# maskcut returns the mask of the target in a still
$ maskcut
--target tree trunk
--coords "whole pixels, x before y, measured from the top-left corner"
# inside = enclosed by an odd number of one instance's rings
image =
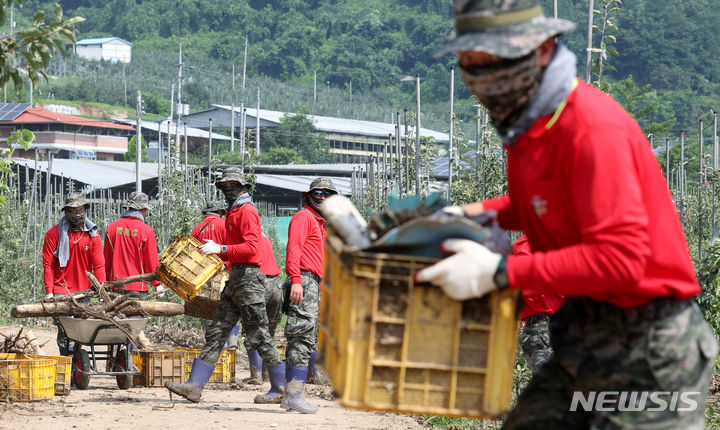
[[[11,311],[11,315],[16,318],[39,317],[66,315],[72,315],[76,314],[77,307],[70,302],[66,301],[62,302],[37,303],[14,306]],[[166,302],[147,302],[139,301],[134,304],[122,308],[117,310],[127,316],[139,316],[143,315],[158,316],[173,316],[185,314],[183,304]],[[99,313],[104,310],[104,305],[99,306],[88,306],[88,310]]]

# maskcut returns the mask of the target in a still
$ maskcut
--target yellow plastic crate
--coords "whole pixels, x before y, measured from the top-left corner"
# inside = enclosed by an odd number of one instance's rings
[[[220,296],[229,278],[230,272],[224,268],[205,284],[201,288],[194,297],[185,302],[185,314],[191,316],[212,320],[214,317],[220,302]]]
[[[140,359],[136,361],[135,354],[133,354],[133,362],[141,369],[141,376],[140,381],[142,386],[151,387],[163,387],[166,382],[184,383],[186,380],[185,355],[185,351],[172,351],[162,350],[158,351],[144,350],[139,350],[137,355]],[[136,379],[132,380],[135,384]],[[139,360],[140,366],[137,365]]]
[[[144,386],[143,373],[142,375],[144,360],[140,354],[140,350],[132,350],[132,356],[133,364],[140,370],[140,374],[133,375],[133,386]]]
[[[202,244],[190,235],[176,236],[160,258],[156,274],[163,283],[168,286],[186,301],[192,299],[202,287],[206,283],[222,269],[223,264],[221,259],[213,254],[204,256],[197,248]]]
[[[343,406],[360,409],[404,413],[472,417],[497,417],[510,408],[513,374],[517,346],[516,291],[497,292],[481,299],[460,302],[450,299],[436,286],[414,284],[414,272],[435,262],[431,259],[398,255],[363,253],[342,253],[335,237],[330,237],[326,247],[324,284],[320,309],[319,340],[320,361],[333,385]]]
[[[215,367],[209,382],[225,383],[234,382],[236,377],[236,348],[225,348],[221,353]],[[188,375],[190,374],[192,367],[193,360],[200,357],[201,349],[194,349],[178,347],[177,350],[185,351],[185,368]]]
[[[54,388],[54,394],[58,396],[61,395],[69,395],[71,388],[72,361],[72,357],[56,355],[44,356],[37,355],[32,357],[40,359],[49,358],[56,360],[56,376]]]
[[[33,356],[18,354],[0,354],[0,401],[31,402],[52,399],[55,394],[55,384],[57,372],[57,360],[53,358],[38,358],[46,356]]]
[[[69,394],[71,389],[72,357],[56,355],[17,354],[15,353],[0,353],[0,360],[29,358],[34,359],[52,359],[56,361],[56,376],[54,388],[54,394],[57,396]]]

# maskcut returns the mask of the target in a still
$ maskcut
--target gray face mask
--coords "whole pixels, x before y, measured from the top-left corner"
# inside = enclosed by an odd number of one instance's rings
[[[516,59],[508,59],[488,66],[472,67],[466,67],[460,66],[461,75],[468,88],[488,110],[494,126],[501,132],[510,128],[522,115],[529,105],[532,98],[537,92],[543,77],[544,69],[539,67],[534,50],[530,54]]]
[[[65,214],[66,218],[67,218],[70,230],[77,232],[81,230],[85,219],[86,213],[85,211],[79,212],[72,212],[66,211]]]
[[[238,182],[232,185],[222,188],[221,190],[223,194],[228,205],[232,205],[235,201],[241,194],[247,190],[247,187]]]

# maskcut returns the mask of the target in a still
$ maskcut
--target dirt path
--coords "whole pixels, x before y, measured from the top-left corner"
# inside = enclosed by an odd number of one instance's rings
[[[317,415],[305,415],[286,412],[277,405],[257,405],[253,403],[254,396],[269,389],[269,385],[261,387],[215,387],[209,384],[200,403],[194,404],[174,396],[172,401],[165,388],[131,388],[127,390],[118,389],[114,378],[98,376],[91,379],[87,390],[72,390],[68,396],[58,396],[49,401],[30,403],[16,403],[0,404],[0,429],[56,430],[77,428],[106,429],[222,429],[226,428],[241,429],[417,429],[424,428],[415,417],[409,416],[358,411],[341,408],[337,403],[319,398],[314,393],[326,397],[327,391],[320,387],[309,386],[311,401],[320,407]],[[47,354],[57,354],[55,331],[36,328],[35,332],[41,344],[47,341],[43,348]],[[239,359],[237,373],[239,379],[248,374],[247,363]],[[8,334],[10,327],[0,327],[0,331]]]

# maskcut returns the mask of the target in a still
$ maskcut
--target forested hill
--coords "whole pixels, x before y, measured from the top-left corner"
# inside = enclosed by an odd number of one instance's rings
[[[179,41],[187,55],[242,65],[245,35],[249,38],[248,76],[262,75],[301,85],[312,85],[315,71],[319,82],[337,88],[346,88],[351,80],[354,92],[384,94],[386,100],[403,99],[398,80],[402,76],[420,74],[425,80],[423,96],[429,103],[446,101],[449,88],[447,69],[455,60],[450,56],[433,63],[429,56],[453,28],[452,0],[65,0],[59,0],[66,15],[86,17],[86,22],[78,26],[79,38],[116,36],[132,42],[136,51],[176,52]],[[605,62],[618,70],[605,72],[609,81],[620,80],[632,75],[638,85],[651,84],[662,96],[658,120],[687,114],[678,110],[682,103],[701,111],[720,90],[720,2],[716,0],[626,0],[610,18],[619,30],[610,32],[618,41],[612,45],[620,56],[610,56]],[[578,55],[579,75],[584,76],[588,0],[558,0],[559,16],[576,22],[579,29],[563,38]],[[48,3],[38,0],[24,0],[24,10],[43,8]],[[552,0],[542,0],[546,15],[552,15]],[[459,96],[466,99],[469,95],[462,85],[458,85]],[[603,0],[595,0],[595,9],[601,8]]]

